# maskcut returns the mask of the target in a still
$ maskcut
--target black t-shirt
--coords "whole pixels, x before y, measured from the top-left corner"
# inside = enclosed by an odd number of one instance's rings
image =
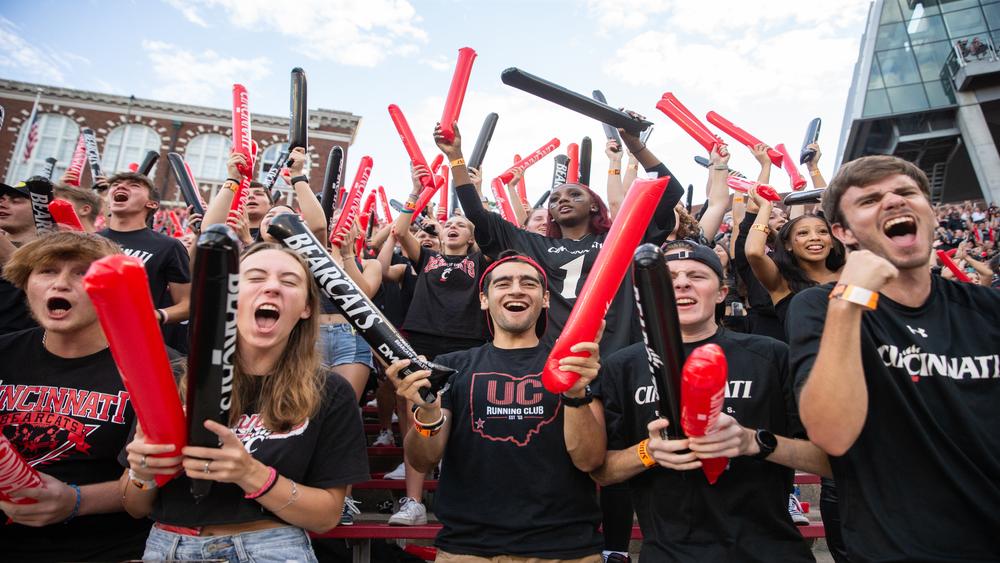
[[[485,255],[496,257],[504,250],[513,249],[533,257],[545,269],[549,284],[550,299],[546,333],[542,341],[551,345],[561,332],[608,234],[588,235],[580,240],[550,238],[516,227],[497,214],[486,212],[474,187],[468,184],[456,188],[466,216],[474,223],[476,240]],[[606,325],[600,347],[603,354],[609,354],[641,339],[631,273],[629,272],[619,287],[605,317]],[[672,177],[658,205],[642,242],[662,244],[673,229],[675,221],[674,208],[684,193],[683,187]],[[660,178],[670,174],[663,164],[653,170]]]
[[[466,256],[450,256],[422,247],[415,268],[418,274],[414,295],[403,326],[406,331],[446,337],[487,340],[487,331],[484,312],[480,308],[478,282],[487,263],[481,252],[474,252]]]
[[[862,316],[861,356],[868,395],[867,417],[858,439],[842,457],[830,457],[838,491],[845,543],[852,561],[1000,561],[1000,407],[1000,293],[990,289],[933,276],[931,293],[924,305],[912,309],[881,295],[876,311],[866,311]],[[798,386],[804,385],[818,354],[832,284],[827,284],[798,293],[790,306],[791,365]]]
[[[442,397],[442,407],[452,411],[451,431],[443,460],[440,483],[434,509],[443,526],[434,544],[451,553],[488,557],[506,555],[552,559],[572,559],[600,553],[603,541],[598,531],[601,515],[596,502],[596,486],[589,476],[575,467],[566,449],[563,426],[563,410],[560,397],[543,389],[541,372],[550,349],[544,345],[523,349],[498,349],[490,343],[477,348],[438,356],[436,362],[457,369]]]
[[[757,214],[747,212],[739,227],[739,232],[735,244],[735,253],[733,257],[733,263],[738,274],[746,286],[747,290],[747,301],[750,308],[750,331],[755,334],[763,335],[786,341],[785,331],[782,322],[778,319],[769,293],[755,276],[746,256],[745,246],[750,227],[756,220]]]
[[[365,437],[353,389],[341,375],[330,372],[327,376],[322,403],[317,414],[287,432],[272,432],[265,427],[252,407],[232,429],[255,459],[275,468],[280,475],[302,485],[319,488],[330,488],[352,484],[369,479]],[[189,527],[246,522],[266,519],[281,520],[268,512],[255,500],[244,499],[244,492],[238,485],[214,482],[209,495],[197,504],[190,492],[190,479],[180,474],[160,489],[150,518],[161,523]]]
[[[6,279],[0,276],[0,336],[28,329],[37,326],[34,320],[31,316],[24,292],[17,288]]]
[[[134,231],[116,231],[109,228],[97,233],[119,244],[125,254],[139,259],[145,267],[147,274],[154,307],[161,308],[173,305],[168,289],[168,283],[186,284],[191,282],[190,266],[188,253],[180,241],[147,228]]]
[[[116,480],[123,474],[116,458],[127,442],[134,415],[131,403],[109,349],[83,357],[69,359],[50,354],[42,345],[43,329],[37,328],[0,337],[0,355],[6,368],[0,376],[0,426],[3,434],[33,467],[67,483],[84,485]],[[134,519],[123,512],[76,517],[67,524],[55,524],[39,528],[16,524],[0,525],[0,559],[13,561],[120,560],[140,557],[150,525],[148,521]]]
[[[766,461],[741,456],[732,460],[714,485],[710,485],[701,470],[675,471],[656,466],[628,480],[643,536],[642,559],[653,561],[706,561],[731,562],[814,561],[813,556],[789,517],[787,506],[794,470]],[[730,372],[723,410],[746,428],[763,428],[784,437],[801,437],[804,433],[796,411],[786,345],[769,337],[738,333],[720,328],[715,335],[703,341],[684,345],[686,353],[703,344],[716,343],[724,350]],[[604,403],[609,450],[633,449],[637,443],[648,437],[647,424],[657,416],[658,393],[652,379],[644,345],[639,342],[605,359],[594,390]]]

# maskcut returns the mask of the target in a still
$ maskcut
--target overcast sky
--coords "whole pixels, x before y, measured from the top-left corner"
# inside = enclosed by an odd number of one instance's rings
[[[41,1],[4,3],[0,11],[0,76],[10,79],[170,101],[229,108],[233,81],[248,86],[252,111],[287,115],[289,70],[298,65],[308,72],[309,106],[348,111],[363,117],[346,169],[351,177],[362,154],[374,157],[372,185],[382,184],[397,197],[409,189],[408,160],[385,109],[392,102],[402,107],[429,161],[435,155],[431,131],[441,112],[459,47],[470,46],[478,52],[460,121],[468,155],[486,113],[497,112],[501,117],[483,168],[488,179],[508,167],[515,152],[526,154],[556,136],[566,145],[588,135],[594,140],[593,181],[595,190],[604,194],[603,132],[599,123],[501,84],[499,74],[506,67],[517,67],[585,94],[601,88],[611,104],[639,111],[656,124],[649,145],[685,185],[694,183],[696,196],[703,194],[707,173],[691,160],[704,151],[654,106],[664,92],[673,91],[698,117],[713,109],[773,145],[783,141],[797,155],[809,119],[822,117],[823,173],[831,174],[847,94],[869,3],[865,0],[761,0],[487,1],[324,0]],[[534,201],[551,183],[551,156],[526,173],[530,201]],[[732,141],[732,166],[752,176],[758,168],[750,153]],[[785,173],[775,169],[771,182],[781,191],[789,190]]]

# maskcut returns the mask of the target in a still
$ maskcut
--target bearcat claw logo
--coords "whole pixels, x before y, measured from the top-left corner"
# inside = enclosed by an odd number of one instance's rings
[[[560,401],[556,395],[546,392],[543,386],[540,373],[516,377],[502,372],[473,373],[470,389],[470,410],[473,432],[491,441],[509,441],[521,448],[529,444],[532,437],[556,418]]]

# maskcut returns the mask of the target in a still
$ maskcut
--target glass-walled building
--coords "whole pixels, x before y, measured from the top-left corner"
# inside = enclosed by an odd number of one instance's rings
[[[840,163],[868,154],[894,154],[915,162],[930,176],[935,201],[952,201],[982,197],[989,201],[1000,201],[1000,155],[996,154],[1000,135],[1000,57],[995,45],[1000,45],[1000,0],[876,0],[872,3],[848,100],[838,154]]]

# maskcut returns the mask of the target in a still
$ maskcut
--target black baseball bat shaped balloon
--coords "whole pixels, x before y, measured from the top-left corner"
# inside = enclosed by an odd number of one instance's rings
[[[549,197],[551,193],[551,190],[546,190],[542,195],[536,202],[533,209],[537,209],[544,208]]]
[[[189,168],[181,155],[172,152],[168,154],[168,161],[175,177],[182,196],[186,204],[192,207],[194,213],[204,215],[206,206],[199,192],[194,178],[191,173]]]
[[[502,72],[501,79],[504,84],[514,87],[617,128],[622,129],[636,135],[650,127],[652,123],[643,119],[639,119],[623,111],[619,110],[593,99],[569,90],[563,87],[516,68],[508,68]]]
[[[784,205],[788,206],[793,205],[802,205],[819,203],[825,188],[818,188],[820,189],[806,190],[796,192],[792,192],[786,195],[783,200]]]
[[[29,192],[33,216],[36,232],[39,235],[56,231],[56,226],[48,206],[50,202],[54,199],[52,182],[47,178],[43,176],[33,176],[24,182]]]
[[[40,175],[50,180],[51,181],[54,174],[54,170],[58,160],[52,157],[45,158],[45,165]]]
[[[568,156],[564,154],[559,154],[554,157],[554,164],[552,181],[550,188],[554,189],[566,183],[568,174],[570,160]]]
[[[284,214],[274,218],[268,226],[268,233],[305,258],[320,289],[334,304],[338,310],[371,347],[375,355],[387,365],[399,360],[408,359],[412,362],[398,374],[402,379],[418,370],[431,370],[430,386],[421,390],[424,401],[433,402],[455,370],[421,359],[412,347],[356,284],[332,259],[322,243],[315,237],[298,215]]]
[[[485,119],[471,154],[467,162],[468,167],[481,171],[480,169],[493,134],[498,120],[498,113],[489,113]]]
[[[821,118],[814,118],[809,124],[803,143],[800,154],[800,164],[805,164],[809,162],[815,157],[816,151],[807,147],[810,145],[817,142],[821,126]]]
[[[137,169],[138,173],[148,177],[153,167],[158,160],[160,153],[157,151],[150,150],[146,154],[143,160]]]
[[[338,146],[334,146],[330,151],[328,156],[321,196],[321,206],[325,217],[329,223],[332,216],[341,182],[344,157],[344,151],[342,147]]]
[[[203,447],[219,447],[218,436],[203,426],[207,419],[228,426],[234,371],[233,357],[236,350],[236,311],[239,288],[239,242],[232,230],[222,223],[207,227],[197,241],[191,288],[190,352],[187,359],[186,399],[189,445]],[[212,481],[191,479],[191,492],[196,502],[200,502],[211,491]]]
[[[288,141],[289,142],[288,151],[298,148],[308,149],[308,135],[307,84],[305,72],[300,68],[296,67],[291,70],[290,101],[290,117]]]
[[[604,129],[605,135],[608,140],[614,140],[617,144],[620,151],[622,146],[622,141],[618,130],[614,127],[605,123],[601,123]],[[607,101],[603,93],[599,90],[594,90],[592,93],[592,97],[597,101],[606,105],[607,105]]]
[[[88,163],[91,171],[92,180],[96,185],[98,182],[98,178],[105,176],[100,163],[100,155],[98,150],[95,132],[90,128],[83,128],[81,131],[84,139]]]
[[[278,178],[288,159],[290,151],[286,150],[281,153],[268,171],[262,184],[269,196]]]
[[[670,423],[666,434],[673,439],[684,438],[680,422],[680,396],[682,367],[684,363],[684,351],[672,280],[662,252],[655,244],[642,244],[636,250],[633,257],[635,290],[640,313],[640,318],[651,374],[659,396],[658,404],[659,416],[667,418]]]
[[[593,151],[591,137],[584,137],[579,146],[579,163],[578,182],[584,185],[590,186],[590,181],[592,154]]]

